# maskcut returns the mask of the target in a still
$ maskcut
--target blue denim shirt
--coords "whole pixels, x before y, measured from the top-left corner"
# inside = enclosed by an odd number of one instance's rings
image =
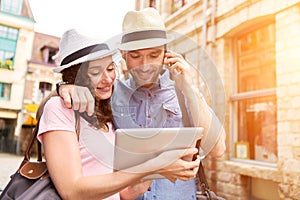
[[[114,121],[116,128],[140,128],[181,127],[183,126],[182,115],[175,90],[174,83],[169,77],[169,72],[165,71],[160,77],[156,85],[150,89],[142,87],[137,88],[132,78],[125,81],[116,80],[114,87],[114,92],[111,101]],[[138,198],[138,200],[146,199],[147,200],[196,200],[196,190],[195,179],[186,182],[178,180],[174,183],[173,183],[166,179],[158,179],[153,181],[149,191],[148,191]]]

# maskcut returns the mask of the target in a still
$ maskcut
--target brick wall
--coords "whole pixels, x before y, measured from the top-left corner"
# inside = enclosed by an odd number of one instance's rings
[[[282,11],[276,15],[276,32],[277,44],[276,48],[277,54],[276,53],[277,67],[277,78],[278,90],[277,94],[278,100],[278,155],[279,159],[278,166],[282,173],[283,179],[281,183],[279,183],[280,197],[283,199],[300,199],[300,179],[294,177],[298,177],[300,173],[300,61],[299,57],[300,53],[300,5],[294,6]]]

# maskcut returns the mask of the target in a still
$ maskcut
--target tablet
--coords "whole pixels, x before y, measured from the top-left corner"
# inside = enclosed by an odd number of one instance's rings
[[[185,149],[192,147],[195,147],[197,140],[201,139],[203,132],[203,127],[182,127],[180,128],[148,128],[126,129],[117,129],[116,132],[115,142],[114,157],[114,170],[117,171],[121,170],[126,171],[132,173],[138,172],[143,172],[143,168],[134,169],[130,169],[131,167],[136,166],[145,162],[150,159],[154,158],[160,154],[165,151],[174,150],[182,155]],[[158,164],[161,166],[170,164],[176,160],[167,158],[162,161],[163,162]],[[148,179],[165,178],[159,175],[152,175],[145,178]],[[192,157],[186,159],[192,160]],[[179,158],[180,154],[176,157]]]

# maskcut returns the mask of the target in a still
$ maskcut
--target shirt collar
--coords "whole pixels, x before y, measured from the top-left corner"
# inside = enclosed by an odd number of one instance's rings
[[[170,75],[169,70],[163,69],[163,73],[160,75],[159,79],[160,83],[160,87],[163,89],[164,88],[169,88],[167,87],[172,86],[174,85],[174,81],[170,79]]]

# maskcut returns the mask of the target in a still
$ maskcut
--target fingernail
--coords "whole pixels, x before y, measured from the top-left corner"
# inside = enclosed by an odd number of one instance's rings
[[[197,153],[198,151],[198,149],[196,148],[194,148],[194,153]]]

